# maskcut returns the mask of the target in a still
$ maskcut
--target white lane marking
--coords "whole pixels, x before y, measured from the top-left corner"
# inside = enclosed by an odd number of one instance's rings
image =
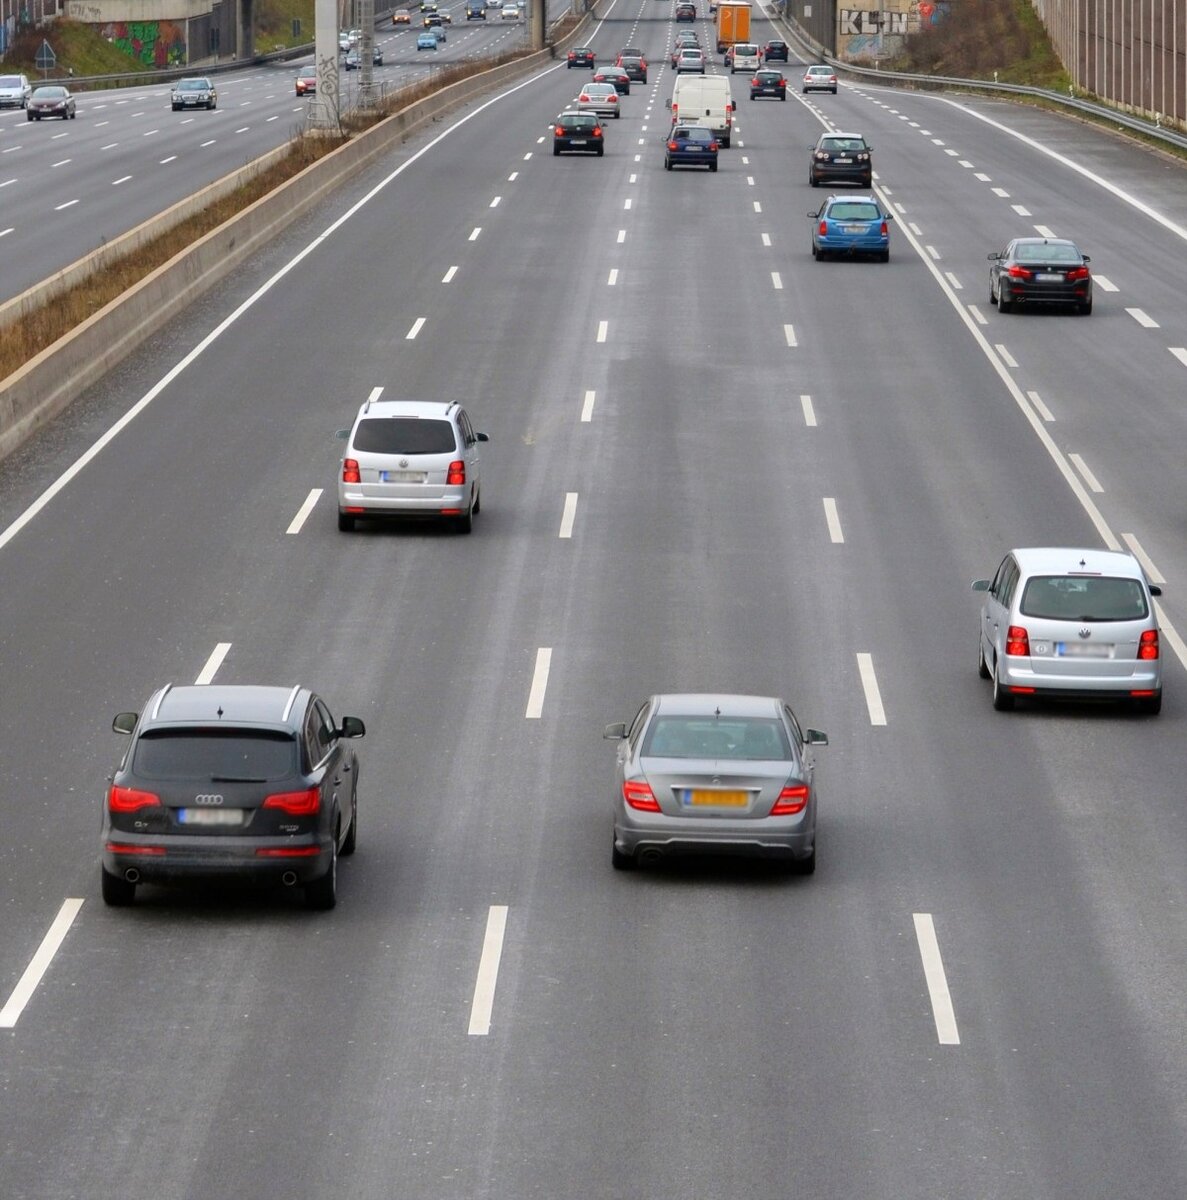
[[[770,247],[772,244],[770,234],[765,232],[761,234],[762,244],[766,247]]]
[[[379,385],[372,388],[368,396],[367,403],[369,405],[377,402],[385,389],[383,385]]]
[[[771,279],[774,290],[783,290],[783,285],[781,277],[779,272],[771,272]]]
[[[8,227],[0,231],[0,237],[6,236],[14,231],[15,227]]]
[[[932,140],[933,144],[940,146],[944,146],[945,144],[943,140],[938,138],[933,137]]]
[[[615,286],[617,282],[619,272],[617,268],[613,268],[609,270],[608,281],[608,286]]]
[[[974,169],[974,164],[967,160],[959,160],[959,165],[963,168],[970,169]]]
[[[748,156],[742,156],[741,161],[743,165],[749,165],[749,160]]]
[[[441,280],[442,283],[448,283],[453,279],[459,269],[457,265],[451,265]]]
[[[950,148],[946,148],[944,152],[947,156],[956,157],[959,151]]]
[[[597,343],[602,343],[606,342],[608,333],[608,321],[602,319],[598,325],[596,339]]]
[[[994,194],[1001,198],[1009,198],[1009,193],[1006,189],[999,187],[993,187],[992,190]]]
[[[1010,206],[1018,215],[1024,217],[1033,215],[1024,205],[1018,204],[1014,204]]]
[[[1155,599],[1154,606],[1160,628],[1161,635],[1167,639],[1179,660],[1181,664],[1187,666],[1187,646],[1174,627],[1170,623],[1160,603]]]
[[[786,343],[789,348],[795,348],[799,345],[794,325],[785,323],[783,327]]]
[[[413,340],[416,338],[426,322],[426,318],[420,317],[416,319],[406,335],[406,340]]]
[[[978,324],[984,326],[988,324],[988,320],[981,312],[977,305],[973,304],[968,306],[968,310]]]
[[[526,719],[539,719],[542,714],[543,703],[550,671],[552,649],[547,647],[538,648],[525,716]]]
[[[979,181],[984,182],[991,182],[991,177],[985,173],[977,172],[974,177]]]
[[[1031,403],[1044,421],[1049,423],[1054,422],[1055,418],[1053,414],[1040,397],[1036,391],[1028,391],[1026,394]]]
[[[55,207],[54,211],[61,211],[79,203],[79,199],[75,199],[56,206]]]
[[[1158,570],[1136,538],[1132,533],[1122,533],[1121,537],[1129,547],[1131,551],[1141,564],[1150,582],[1159,585],[1165,584],[1166,580]]]
[[[78,898],[68,898],[62,904],[54,920],[30,962],[0,1013],[0,1029],[13,1029],[65,938],[84,901]]]
[[[0,152],[5,154],[17,151],[22,147],[18,145],[9,147]],[[112,147],[102,147],[102,149],[107,149]]]
[[[235,130],[234,133],[243,133],[249,131],[250,127],[242,127]]]
[[[68,158],[51,164],[51,169],[56,168],[60,166],[69,164],[73,160]]]
[[[747,185],[752,187],[755,185],[754,176],[747,176]]]
[[[756,213],[761,213],[762,211],[761,203],[757,201],[753,201],[753,211]]]
[[[634,162],[640,162],[642,157],[641,153],[634,156]],[[642,139],[639,140],[642,141]]]
[[[617,240],[616,238],[618,244],[623,244],[626,239],[626,229],[621,229],[617,231]]]
[[[1179,347],[1168,347],[1169,350],[1182,364],[1187,365],[1187,348]]]
[[[199,674],[195,680],[195,685],[202,686],[210,684],[227,655],[231,647],[231,642],[219,642],[215,647]]]
[[[492,905],[489,909],[486,927],[477,975],[468,1030],[469,1035],[483,1036],[489,1034],[497,976],[502,953],[508,908],[502,905]]]
[[[1078,470],[1088,486],[1093,493],[1103,493],[1104,489],[1078,453],[1069,453],[1068,458]]]
[[[492,209],[496,208],[499,204],[501,200],[501,196],[495,195],[488,206]]]
[[[524,154],[524,161],[531,160],[533,152],[529,151]]]
[[[596,392],[592,390],[587,390],[584,395],[583,403],[580,420],[584,423],[588,423],[592,421],[592,415],[596,397]]]
[[[566,493],[559,533],[559,539],[571,539],[576,511],[578,495],[575,491]]]
[[[818,424],[812,401],[811,396],[807,394],[801,394],[800,399],[805,425],[809,427],[814,427]]]
[[[638,177],[636,173],[632,173],[629,177],[628,182],[632,184],[636,183]]]
[[[885,726],[887,722],[873,665],[872,654],[859,652],[857,658],[859,673],[869,713],[871,724],[875,726]]]
[[[477,240],[481,232],[481,227],[475,227],[469,236],[468,241],[473,242]]]
[[[1037,234],[1044,238],[1055,238],[1056,234],[1048,226],[1040,224],[1036,224],[1034,228]]]
[[[925,249],[934,260],[940,260],[941,256],[940,252],[933,246],[929,244],[925,246]]]
[[[959,1045],[960,1041],[950,994],[936,935],[932,915],[928,913],[914,913],[913,920],[926,981],[932,1006],[938,1040],[941,1045]]]
[[[906,211],[905,205],[901,202],[895,201],[894,203],[894,207],[900,215],[905,215]]]
[[[955,274],[951,272],[946,272],[945,275],[954,290],[963,290],[962,285]]]
[[[112,181],[112,186],[117,186],[129,180],[134,176],[130,175],[126,175],[116,180]]]
[[[266,118],[266,123],[278,120],[280,116],[274,115]]]
[[[508,182],[513,182],[517,179],[518,175],[518,171],[513,171],[508,178]]]
[[[632,199],[627,197],[624,202],[624,210],[630,210],[632,206]]]
[[[212,139],[207,141],[200,144],[200,148],[205,148],[212,145],[216,144],[216,139]]]
[[[830,540],[833,544],[841,544],[845,542],[835,499],[830,497],[823,497],[823,503]]]
[[[1010,354],[1004,344],[995,344],[994,348],[997,352],[1001,359],[1009,368],[1016,369],[1019,365]]]
[[[286,535],[295,535],[299,533],[303,525],[323,493],[323,488],[313,488],[286,529]]]
[[[915,222],[911,222],[907,225],[916,236],[922,236],[922,232],[919,226]]]
[[[1130,307],[1125,310],[1132,317],[1144,328],[1160,328],[1159,323],[1155,321],[1145,313],[1143,309]]]
[[[0,184],[0,188],[6,187],[17,182],[17,178],[15,177],[4,181]]]
[[[162,160],[160,160],[159,165],[166,165],[176,160],[178,156],[174,155],[166,158]]]

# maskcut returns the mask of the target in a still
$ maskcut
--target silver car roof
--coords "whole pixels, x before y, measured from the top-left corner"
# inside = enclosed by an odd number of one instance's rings
[[[1045,574],[1095,574],[1144,579],[1144,573],[1136,558],[1128,552],[1077,548],[1043,547],[1016,548],[1011,551],[1024,575]]]
[[[721,716],[738,717],[772,717],[777,715],[782,702],[773,697],[719,693],[671,693],[657,695],[652,698],[658,712],[690,716],[713,716],[719,711]]]

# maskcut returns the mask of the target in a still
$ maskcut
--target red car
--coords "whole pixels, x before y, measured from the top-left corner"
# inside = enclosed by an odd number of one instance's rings
[[[314,67],[308,67],[300,69],[295,82],[295,96],[301,96],[309,94],[315,94],[317,89],[317,76]]]

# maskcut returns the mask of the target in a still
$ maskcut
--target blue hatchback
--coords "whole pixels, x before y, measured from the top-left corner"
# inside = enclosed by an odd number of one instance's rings
[[[883,262],[889,261],[889,223],[893,214],[883,210],[875,196],[846,196],[828,197],[818,211],[807,214],[813,220],[812,235],[812,255],[818,262],[831,255],[873,255]]]
[[[666,142],[664,167],[671,171],[674,166],[683,165],[706,166],[712,172],[716,172],[718,167],[718,143],[715,133],[709,128],[690,125],[674,125]]]
[[[417,51],[425,49],[436,50],[439,44],[437,36],[431,31],[426,31],[418,35],[416,46]]]

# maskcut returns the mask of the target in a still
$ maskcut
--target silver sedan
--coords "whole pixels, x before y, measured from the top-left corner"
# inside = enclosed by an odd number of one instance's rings
[[[814,872],[816,857],[816,801],[811,747],[829,744],[826,734],[814,729],[802,729],[790,707],[779,698],[721,694],[662,694],[646,700],[632,722],[607,725],[603,737],[619,742],[614,801],[612,865],[620,870],[653,863],[668,855],[709,853],[789,859],[803,875]]]

